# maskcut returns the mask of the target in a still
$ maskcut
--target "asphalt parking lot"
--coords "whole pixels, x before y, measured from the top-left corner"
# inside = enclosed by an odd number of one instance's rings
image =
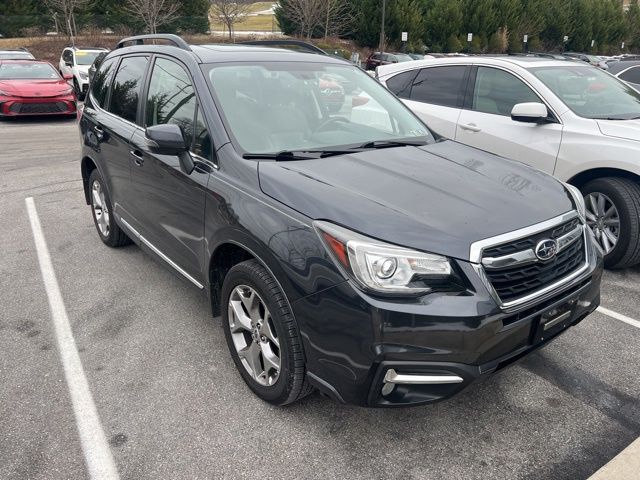
[[[286,408],[271,407],[252,395],[238,374],[229,355],[219,318],[212,318],[205,296],[133,246],[114,251],[101,244],[84,200],[79,167],[79,137],[75,120],[0,121],[0,479],[80,479],[88,476],[36,252],[24,198],[33,197],[84,370],[118,472],[122,479],[199,478],[494,479],[585,479],[640,435],[640,328],[597,312],[542,350],[446,402],[409,409],[369,409],[340,405],[317,394]],[[640,268],[605,273],[601,306],[632,318],[640,319]]]

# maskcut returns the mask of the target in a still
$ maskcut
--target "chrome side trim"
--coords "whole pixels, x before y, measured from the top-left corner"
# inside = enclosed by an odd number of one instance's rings
[[[531,263],[535,263],[539,261],[533,249],[527,249],[510,254],[498,257],[486,257],[481,260],[482,265],[487,269],[498,269]],[[583,231],[582,226],[579,226],[570,232],[556,239],[557,245],[557,254],[579,239]]]
[[[551,228],[568,221],[578,216],[578,213],[574,210],[568,212],[543,222],[493,237],[477,241],[471,244],[469,258],[472,263],[481,263],[483,249],[488,247],[497,245],[529,236]]]
[[[399,374],[393,369],[389,369],[386,373],[383,382],[397,384],[453,384],[462,383],[464,379],[456,375],[431,375],[409,374]]]
[[[138,232],[125,220],[120,216],[118,214],[117,218],[122,222],[124,226],[134,234],[139,240],[149,248],[162,259],[183,276],[201,290],[205,287],[190,275],[183,269],[173,261]]]

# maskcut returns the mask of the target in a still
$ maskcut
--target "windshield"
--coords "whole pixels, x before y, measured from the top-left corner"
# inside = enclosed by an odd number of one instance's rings
[[[55,69],[48,63],[0,63],[0,79],[60,79],[59,75]]]
[[[97,56],[100,55],[101,51],[75,51],[76,65],[92,65]]]
[[[560,67],[539,67],[530,69],[534,75],[538,78],[562,100],[573,112],[582,117],[596,119],[622,120],[640,117],[640,93],[616,78],[605,72],[596,68],[568,65]]]
[[[34,58],[30,53],[26,52],[4,52],[0,53],[0,59],[6,59],[4,60],[13,59],[32,59]]]
[[[222,109],[228,130],[243,151],[253,153],[272,153],[285,151],[318,150],[331,147],[357,145],[378,141],[420,140],[426,142],[435,141],[430,132],[410,111],[385,88],[365,73],[353,66],[318,63],[286,62],[271,62],[212,66],[205,66],[215,96]]]
[[[398,61],[399,62],[405,62],[415,60],[410,55],[406,54],[394,54],[394,55]]]

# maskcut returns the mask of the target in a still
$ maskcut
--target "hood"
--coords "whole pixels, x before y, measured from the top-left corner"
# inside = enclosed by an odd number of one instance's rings
[[[521,164],[448,140],[421,147],[403,147],[383,149],[321,159],[283,162],[260,162],[259,167],[260,186],[264,193],[311,218],[326,220],[390,243],[468,261],[470,247],[473,242],[535,224],[565,213],[573,208],[572,201],[562,185],[552,177]]]
[[[22,97],[51,97],[65,94],[71,87],[65,80],[61,79],[42,80],[30,79],[24,80],[0,80],[0,90],[13,96]]]
[[[621,138],[636,141],[640,141],[640,120],[597,120],[598,127],[603,135],[613,137]]]

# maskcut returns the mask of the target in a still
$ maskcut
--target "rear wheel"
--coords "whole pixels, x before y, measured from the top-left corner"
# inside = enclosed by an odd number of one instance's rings
[[[610,268],[624,268],[640,263],[640,184],[625,178],[606,177],[591,181],[583,186],[582,191],[585,199],[587,218],[587,223],[593,232],[599,245],[605,256],[605,267]]]
[[[93,169],[89,179],[90,199],[92,214],[96,228],[101,239],[105,244],[111,247],[120,247],[132,242],[117,224],[112,214],[112,206],[110,198],[103,181],[97,169]]]
[[[222,300],[226,306],[222,312],[223,325],[228,345],[235,364],[243,379],[255,394],[265,401],[278,405],[286,405],[304,397],[314,389],[305,380],[305,365],[301,339],[284,293],[270,273],[258,262],[252,259],[238,264],[231,268],[225,277],[222,289]]]

